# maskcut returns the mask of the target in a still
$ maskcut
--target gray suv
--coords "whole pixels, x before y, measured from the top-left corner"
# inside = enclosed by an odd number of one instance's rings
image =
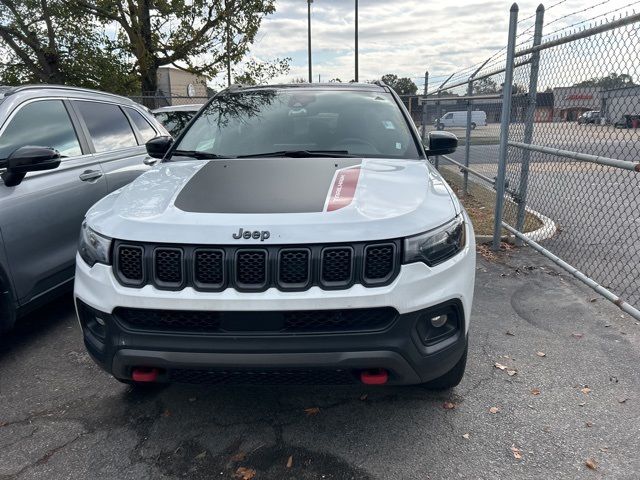
[[[0,87],[0,262],[0,331],[10,328],[18,317],[72,286],[78,232],[86,211],[105,195],[127,184],[149,168],[156,161],[146,156],[145,142],[158,135],[167,135],[166,130],[145,108],[124,97],[84,89],[47,85],[15,87]]]

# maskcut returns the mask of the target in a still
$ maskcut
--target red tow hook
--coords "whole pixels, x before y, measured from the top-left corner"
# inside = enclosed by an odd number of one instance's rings
[[[156,368],[142,367],[137,367],[132,369],[132,380],[138,382],[153,382],[157,381],[158,375],[160,370]]]
[[[387,370],[383,369],[374,369],[370,370],[366,370],[361,372],[360,377],[361,382],[366,385],[383,385],[387,383],[388,379],[388,374]]]

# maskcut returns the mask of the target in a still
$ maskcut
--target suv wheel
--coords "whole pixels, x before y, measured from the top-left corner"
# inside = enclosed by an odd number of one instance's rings
[[[468,348],[468,343],[461,358],[452,369],[440,377],[422,384],[422,386],[430,390],[446,390],[457,386],[463,378],[466,367]]]

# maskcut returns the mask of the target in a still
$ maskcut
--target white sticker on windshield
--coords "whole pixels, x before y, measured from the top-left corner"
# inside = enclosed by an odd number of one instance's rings
[[[385,128],[386,129],[391,130],[395,130],[395,126],[394,126],[393,122],[387,120],[382,122]]]
[[[396,144],[396,148],[397,150],[401,150],[402,148],[402,144],[398,142]]]

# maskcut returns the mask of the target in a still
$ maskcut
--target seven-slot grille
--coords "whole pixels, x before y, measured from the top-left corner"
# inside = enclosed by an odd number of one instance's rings
[[[272,287],[285,291],[300,291],[315,286],[325,289],[346,289],[355,284],[362,284],[369,287],[386,285],[392,281],[399,271],[400,255],[400,240],[383,242],[359,243],[348,245],[270,246],[241,247],[229,246],[210,247],[187,245],[167,245],[133,244],[117,241],[114,250],[114,269],[118,280],[125,286],[140,287],[152,283],[157,289],[178,290],[188,287],[201,291],[221,291],[227,288],[233,288],[240,291],[264,291]]]

